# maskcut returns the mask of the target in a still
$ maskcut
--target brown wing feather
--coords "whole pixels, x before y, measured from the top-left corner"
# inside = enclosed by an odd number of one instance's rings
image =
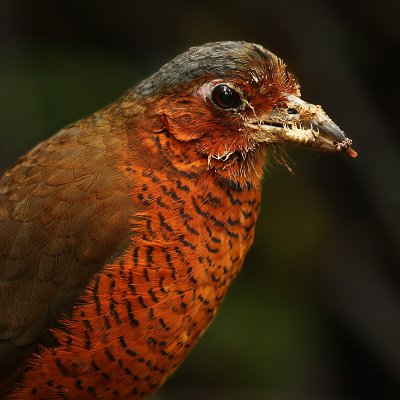
[[[49,326],[53,326],[62,312],[68,312],[87,285],[90,277],[123,251],[129,243],[130,230],[129,223],[132,206],[129,181],[118,171],[118,163],[121,159],[118,149],[124,152],[127,147],[122,136],[113,136],[110,129],[104,121],[99,122],[98,117],[89,119],[63,130],[31,151],[0,177],[0,365],[5,365],[5,356],[9,362],[10,346],[29,348],[45,334]]]

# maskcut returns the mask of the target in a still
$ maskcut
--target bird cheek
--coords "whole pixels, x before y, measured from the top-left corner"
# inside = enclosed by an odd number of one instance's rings
[[[196,139],[200,138],[204,133],[196,129],[196,122],[194,121],[192,116],[188,114],[184,114],[177,116],[172,117],[162,113],[161,117],[164,126],[167,131],[174,136],[177,140],[185,142]]]
[[[158,108],[158,114],[161,118],[165,129],[178,140],[186,142],[192,140],[197,139],[204,135],[208,130],[207,128],[208,112],[204,109],[203,104],[200,100],[192,96],[188,96],[177,99],[169,98],[164,99]]]

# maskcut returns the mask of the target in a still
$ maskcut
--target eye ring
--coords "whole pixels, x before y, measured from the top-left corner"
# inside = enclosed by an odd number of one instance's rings
[[[242,100],[240,94],[229,86],[225,84],[217,84],[212,90],[211,94],[211,98],[213,102],[216,106],[225,110],[234,109],[239,108],[242,104]]]

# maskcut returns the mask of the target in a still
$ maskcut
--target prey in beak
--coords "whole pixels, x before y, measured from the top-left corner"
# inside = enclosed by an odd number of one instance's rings
[[[306,102],[294,95],[287,95],[286,108],[279,108],[265,115],[257,116],[257,118],[247,123],[247,126],[256,130],[255,138],[258,142],[275,143],[287,143],[298,144],[306,146],[322,152],[342,152],[354,158],[357,157],[357,153],[351,148],[352,140],[346,137],[344,133],[329,117],[319,105],[314,105]]]

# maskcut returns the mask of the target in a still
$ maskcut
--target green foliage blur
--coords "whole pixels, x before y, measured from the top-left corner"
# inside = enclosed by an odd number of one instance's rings
[[[125,90],[153,72],[165,62],[190,46],[218,40],[244,40],[260,43],[284,59],[301,84],[303,99],[322,105],[327,112],[353,140],[360,157],[355,160],[341,156],[322,156],[297,148],[287,149],[294,162],[292,174],[279,164],[269,169],[264,179],[263,206],[257,226],[255,241],[242,272],[231,288],[212,325],[183,365],[153,400],[207,399],[212,400],[258,399],[279,400],[393,399],[400,397],[400,229],[399,140],[396,116],[398,99],[393,83],[397,78],[397,64],[392,62],[392,55],[399,43],[398,6],[386,0],[376,6],[331,0],[298,2],[294,1],[201,2],[65,1],[8,1],[0,4],[0,170],[10,165],[19,156],[66,125],[90,114],[123,94]]]

